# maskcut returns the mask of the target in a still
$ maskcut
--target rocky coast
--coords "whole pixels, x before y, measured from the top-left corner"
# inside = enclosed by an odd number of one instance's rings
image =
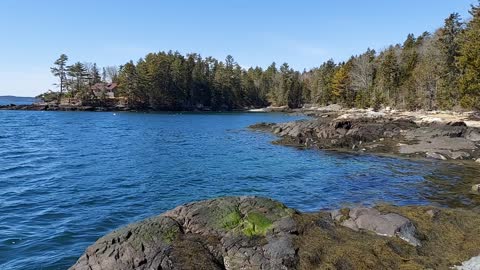
[[[251,126],[252,129],[272,132],[280,137],[275,143],[285,145],[319,149],[343,151],[366,152],[381,154],[396,155],[412,158],[428,158],[444,160],[480,160],[480,117],[474,114],[463,115],[445,114],[440,113],[427,115],[418,113],[378,112],[363,110],[310,112],[308,113],[313,116],[309,119],[286,123],[261,123]]]
[[[270,199],[257,197],[225,197],[182,205],[160,215],[119,229],[101,238],[87,249],[70,270],[115,269],[348,269],[458,269],[465,270],[480,269],[480,208],[474,205],[468,208],[442,208],[431,206],[406,206],[378,205],[374,207],[354,207],[303,213]],[[410,115],[391,112],[355,111],[337,111],[303,112],[313,116],[309,119],[286,123],[262,123],[249,127],[256,130],[271,132],[279,136],[278,144],[326,150],[363,152],[379,154],[404,156],[410,158],[427,158],[443,160],[480,160],[480,129],[475,115]],[[479,186],[472,186],[471,194],[478,194]]]
[[[86,250],[71,270],[112,269],[479,269],[480,214],[477,210],[446,209],[431,207],[399,207],[384,205],[373,208],[349,208],[311,213],[301,213],[273,200],[256,197],[225,197],[216,199],[186,204],[160,215],[117,230],[101,238]]]

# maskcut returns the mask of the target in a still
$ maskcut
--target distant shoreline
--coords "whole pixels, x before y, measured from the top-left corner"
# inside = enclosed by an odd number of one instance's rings
[[[176,110],[168,109],[138,108],[134,108],[115,106],[90,106],[68,105],[44,104],[10,104],[8,105],[0,105],[0,110],[9,110],[16,111],[14,110],[27,111],[77,111],[100,112],[117,112],[121,111],[128,112],[167,112],[171,111],[196,112],[246,112],[257,113],[280,112],[289,113],[298,111],[301,109],[291,109],[287,107],[278,107],[256,108],[233,109],[227,110],[212,110],[208,108],[202,109],[197,108],[193,109],[188,109]]]

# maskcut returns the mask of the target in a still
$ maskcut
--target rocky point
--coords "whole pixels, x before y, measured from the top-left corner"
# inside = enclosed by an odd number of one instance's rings
[[[472,210],[444,209],[429,207],[397,207],[384,205],[373,208],[363,207],[313,213],[301,213],[271,199],[255,197],[226,197],[183,205],[158,216],[124,227],[105,236],[89,247],[70,270],[113,269],[448,269],[454,267],[458,269],[478,269],[478,262],[480,234],[480,214]]]

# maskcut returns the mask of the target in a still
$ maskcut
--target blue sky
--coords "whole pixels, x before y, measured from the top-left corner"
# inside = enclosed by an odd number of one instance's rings
[[[264,67],[274,61],[278,63],[286,62],[298,70],[314,67],[331,58],[341,62],[354,54],[359,54],[368,48],[381,49],[391,44],[403,42],[408,33],[420,34],[425,31],[432,31],[441,26],[445,18],[452,12],[457,12],[467,19],[470,6],[476,0],[352,0],[322,1],[307,0],[287,1],[205,0],[201,1],[169,0],[148,1],[96,0],[70,1],[61,0],[0,0],[0,95],[33,96],[53,87],[55,80],[48,69],[61,53],[66,53],[71,61],[95,62],[100,66],[123,64],[131,59],[136,60],[148,53],[163,50],[177,50],[182,53],[194,52],[222,59],[230,53],[239,64],[245,67],[258,65]]]

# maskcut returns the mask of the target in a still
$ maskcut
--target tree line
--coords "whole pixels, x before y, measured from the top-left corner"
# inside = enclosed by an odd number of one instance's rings
[[[56,85],[60,91],[56,92],[50,91],[40,95],[36,98],[41,98],[46,101],[55,101],[59,103],[62,97],[71,98],[76,98],[85,101],[95,98],[95,96],[92,91],[92,86],[101,82],[114,82],[118,80],[118,75],[119,69],[114,66],[103,67],[101,72],[96,63],[84,62],[77,62],[71,65],[67,64],[69,59],[67,55],[63,54],[54,62],[54,66],[50,68],[53,75],[58,78],[58,83]]]
[[[318,67],[307,71],[300,72],[293,69],[286,63],[279,66],[274,63],[265,69],[258,67],[244,69],[229,55],[223,62],[211,57],[204,58],[197,54],[183,55],[175,51],[151,53],[136,62],[131,61],[119,67],[110,80],[119,83],[119,95],[123,96],[133,108],[151,108],[159,110],[186,110],[210,108],[214,110],[228,110],[261,107],[269,105],[296,108],[309,104],[325,105],[330,104],[340,104],[346,107],[356,107],[360,108],[388,106],[396,108],[412,110],[419,109],[480,109],[480,5],[473,5],[470,11],[471,17],[464,22],[458,13],[451,14],[445,21],[444,25],[432,33],[426,32],[419,36],[409,35],[403,43],[390,46],[378,52],[370,49],[360,55],[352,56],[348,61],[337,63],[330,59]],[[66,56],[62,55],[57,61],[52,71],[59,79],[59,88],[62,93],[66,84],[68,89],[67,94],[89,96],[88,85],[97,81],[106,81],[99,76],[95,65],[82,69],[77,63],[67,68],[64,63]]]

